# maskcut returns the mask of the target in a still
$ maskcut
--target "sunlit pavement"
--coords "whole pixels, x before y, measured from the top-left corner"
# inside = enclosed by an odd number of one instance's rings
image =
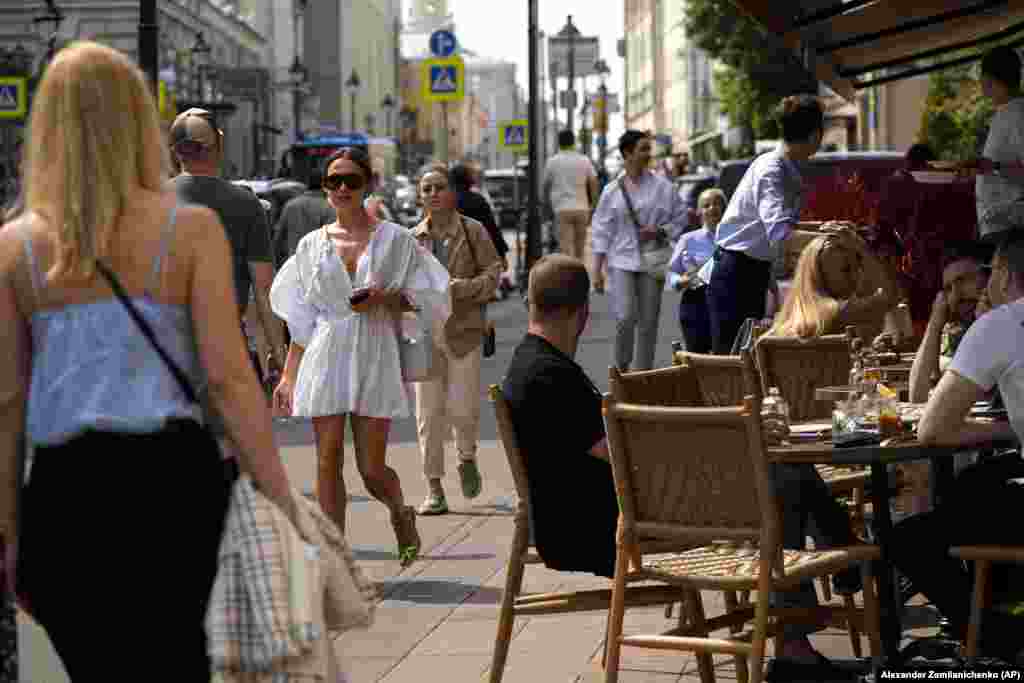
[[[406,683],[478,681],[488,670],[505,576],[505,564],[513,532],[512,513],[516,500],[512,478],[496,435],[493,412],[484,400],[479,460],[484,479],[483,494],[473,503],[462,499],[452,452],[449,456],[449,473],[445,483],[451,514],[418,519],[425,550],[421,559],[403,572],[395,558],[395,544],[386,509],[367,495],[348,450],[345,477],[351,498],[348,516],[349,541],[361,566],[378,584],[383,598],[372,630],[344,634],[336,646],[353,683]],[[599,657],[606,622],[603,612],[517,619],[504,681],[511,683],[540,683],[574,681],[603,681]],[[624,648],[620,679],[623,683],[699,681],[693,655]],[[580,349],[578,359],[600,388],[606,388],[614,328],[607,296],[594,296],[592,320]],[[484,387],[499,381],[525,328],[526,312],[521,300],[517,296],[490,306],[490,316],[497,326],[497,355],[484,362]],[[417,505],[426,493],[412,419],[394,423],[388,462],[399,472],[408,503]],[[311,488],[315,472],[311,430],[307,422],[278,423],[276,433],[291,479],[299,490]],[[67,680],[42,631],[26,621],[21,628],[22,682],[61,683]],[[538,565],[527,568],[524,589],[531,592],[607,586],[606,579],[550,571]],[[669,363],[670,341],[678,337],[675,294],[664,295],[657,366]],[[628,611],[625,632],[649,632],[668,629],[675,622],[665,618],[664,608]],[[832,629],[812,637],[824,654],[847,658],[852,655],[846,633]],[[736,679],[731,657],[716,658],[716,675],[721,682]],[[705,606],[710,615],[723,609],[718,594],[705,593]]]

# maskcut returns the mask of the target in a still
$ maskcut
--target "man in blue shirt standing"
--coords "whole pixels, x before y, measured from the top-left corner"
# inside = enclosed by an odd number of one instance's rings
[[[708,282],[707,293],[711,327],[712,349],[715,354],[730,354],[736,334],[746,318],[764,318],[766,293],[770,283],[772,263],[783,243],[799,220],[802,201],[802,178],[797,164],[811,157],[819,148],[823,133],[823,111],[817,99],[809,94],[786,97],[780,105],[778,115],[783,141],[781,147],[754,160],[742,178],[731,199],[717,231],[714,259],[701,272],[702,279]]]

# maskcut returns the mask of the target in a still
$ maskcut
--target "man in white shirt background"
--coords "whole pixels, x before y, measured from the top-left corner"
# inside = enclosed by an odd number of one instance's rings
[[[980,238],[993,242],[997,240],[996,234],[1008,228],[999,217],[1000,210],[1015,202],[1024,200],[1024,99],[1021,95],[1020,88],[1022,62],[1015,49],[1008,46],[999,46],[986,53],[981,62],[981,85],[983,93],[990,99],[995,109],[981,158],[965,164],[977,172],[975,189],[979,232]]]
[[[593,164],[587,157],[575,150],[575,134],[570,130],[562,130],[558,136],[560,151],[548,160],[544,175],[543,194],[555,218],[561,252],[587,262],[583,252],[587,243],[592,209],[598,196],[597,179]]]

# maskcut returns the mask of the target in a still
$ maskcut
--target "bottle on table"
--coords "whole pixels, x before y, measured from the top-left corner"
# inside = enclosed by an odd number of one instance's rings
[[[788,437],[790,432],[789,409],[788,403],[781,395],[777,387],[771,387],[767,395],[762,402],[761,414],[763,431],[767,440],[773,443],[778,443]]]

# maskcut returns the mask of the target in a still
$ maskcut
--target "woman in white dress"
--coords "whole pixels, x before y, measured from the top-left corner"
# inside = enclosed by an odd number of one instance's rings
[[[393,223],[373,221],[364,209],[365,196],[372,190],[372,169],[366,153],[346,147],[327,159],[324,187],[338,220],[306,235],[275,278],[270,297],[272,308],[290,326],[291,342],[281,382],[273,394],[276,408],[283,414],[313,418],[318,460],[317,496],[324,510],[344,532],[346,499],[342,470],[345,417],[350,415],[358,469],[368,492],[389,507],[403,566],[410,564],[419,552],[420,540],[416,527],[414,508],[406,505],[397,473],[386,464],[386,451],[391,419],[410,416],[410,402],[402,380],[396,322],[396,315],[414,305],[436,311],[446,307],[448,276],[443,267],[403,228]]]

